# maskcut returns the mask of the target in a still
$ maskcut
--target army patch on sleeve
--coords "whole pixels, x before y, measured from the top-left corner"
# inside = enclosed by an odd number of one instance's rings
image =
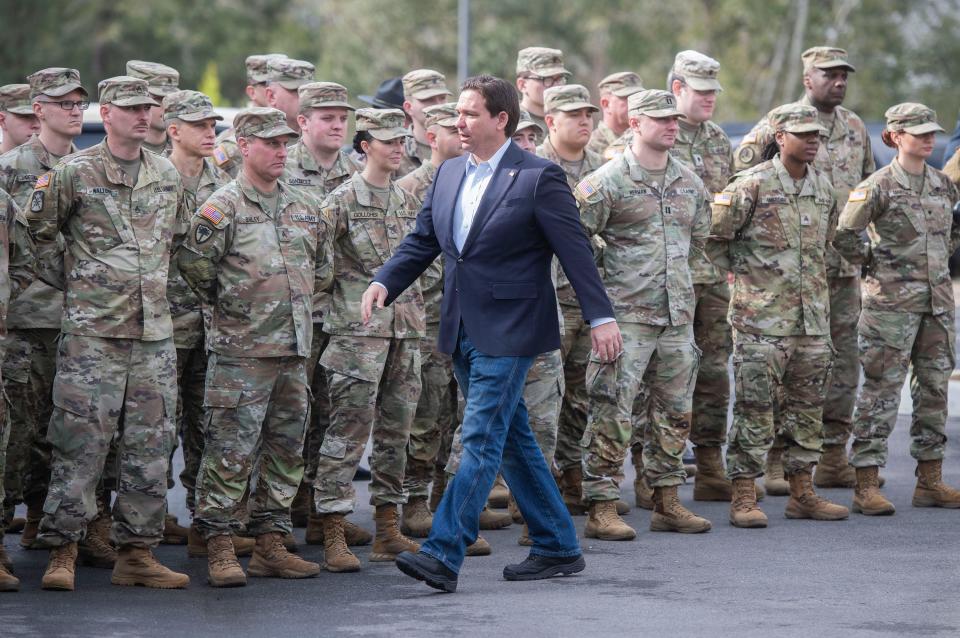
[[[227,163],[228,163],[230,159],[222,145],[218,145],[214,148],[213,155],[215,160],[218,166],[222,166]]]
[[[50,173],[46,173],[38,177],[34,186],[35,189],[44,189],[48,187],[50,182]]]
[[[598,192],[596,185],[588,178],[583,180],[577,184],[576,189],[575,188],[577,194],[584,198],[588,198]]]
[[[727,192],[721,192],[714,195],[713,204],[723,206],[731,206],[733,201],[732,194]]]
[[[214,235],[214,230],[205,225],[200,224],[195,227],[195,240],[197,244],[201,244],[208,240]]]
[[[752,161],[755,155],[754,149],[750,147],[742,147],[738,152],[738,159],[744,163],[748,163]]]
[[[43,210],[44,204],[44,191],[40,190],[35,190],[33,193],[31,198],[30,209],[33,212],[39,212]]]
[[[866,201],[867,197],[867,190],[862,189],[858,189],[850,192],[848,200],[850,202],[862,202]]]
[[[225,218],[224,214],[214,206],[210,204],[204,204],[199,211],[199,215],[216,225],[220,224]]]

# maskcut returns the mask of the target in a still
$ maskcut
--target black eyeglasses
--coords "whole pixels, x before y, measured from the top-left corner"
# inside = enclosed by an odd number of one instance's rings
[[[529,79],[541,82],[545,88],[550,88],[556,86],[562,86],[567,84],[567,77],[564,75],[560,75],[548,77],[538,76],[533,74],[526,76]]]
[[[64,101],[42,100],[37,100],[39,103],[58,104],[63,110],[70,111],[75,107],[82,111],[87,110],[90,106],[90,102],[86,100],[82,101],[62,100]]]

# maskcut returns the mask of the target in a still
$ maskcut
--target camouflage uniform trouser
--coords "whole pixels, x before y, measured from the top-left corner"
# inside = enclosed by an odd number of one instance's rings
[[[860,374],[857,341],[857,326],[861,309],[861,289],[859,276],[829,278],[831,316],[830,321],[831,339],[837,353],[831,377],[828,382],[826,400],[823,413],[823,433],[824,445],[846,445],[853,428],[853,414]]]
[[[534,436],[548,466],[552,467],[553,459],[557,449],[557,427],[563,395],[562,363],[559,350],[540,354],[535,358],[526,378],[523,396],[524,401],[527,405],[529,423]],[[446,466],[446,472],[451,475],[456,473],[459,468],[463,451],[461,426],[457,426],[453,438],[451,454]],[[462,405],[459,413],[462,418]]]
[[[428,324],[425,338],[420,343],[422,365],[421,370],[421,391],[407,446],[407,456],[403,487],[410,498],[427,498],[434,469],[444,441],[450,438],[444,434],[451,431],[453,426],[455,405],[451,400],[451,382],[453,378],[452,357],[435,349],[439,324]]]
[[[785,446],[783,465],[788,476],[819,462],[822,449],[822,413],[827,380],[830,374],[834,353],[829,336],[770,336],[734,331],[734,353],[735,395],[733,424],[729,434],[726,456],[728,478],[751,478],[763,476],[766,452],[772,447],[775,431],[782,436]]]
[[[702,353],[693,396],[693,415],[690,439],[694,445],[706,447],[720,447],[725,443],[730,397],[728,364],[732,350],[731,328],[726,318],[731,295],[726,280],[716,283],[695,285],[696,305],[693,327],[695,341]]]
[[[10,402],[10,408],[2,425],[7,440],[5,447],[5,470],[0,476],[4,492],[2,517],[23,501],[24,486],[29,465],[31,449],[38,430],[35,395],[31,381],[31,343],[23,331],[10,330],[3,340],[3,363],[2,367],[3,389]],[[5,517],[0,522],[0,537],[10,521]]]
[[[4,476],[6,468],[6,455],[11,431],[8,409],[5,399],[0,399],[0,477]],[[3,520],[0,523],[0,548],[2,548],[6,527],[9,521]],[[0,481],[0,503],[4,502],[5,498],[5,489],[2,481]],[[2,372],[0,372],[0,377],[2,377]],[[3,379],[0,379],[1,384]]]
[[[895,425],[900,402],[900,394],[911,363],[913,367],[910,382],[913,410],[911,428],[911,455],[918,460],[936,460],[944,458],[946,438],[947,396],[949,380],[955,365],[955,321],[953,311],[937,315],[922,313],[872,310],[868,308],[863,310],[859,325],[859,351],[865,379],[857,401],[851,462],[854,467],[885,466],[888,454],[888,438]]]
[[[119,490],[113,513],[112,537],[120,545],[156,546],[161,539],[164,521],[168,462],[176,434],[176,353],[172,340],[150,341],[93,337],[64,334],[59,344],[56,376],[53,389],[54,408],[48,431],[48,439],[52,447],[51,479],[40,527],[40,541],[49,546],[82,540],[88,523],[97,515],[96,488],[104,469],[111,441],[117,433],[121,417],[123,422],[118,448]]]
[[[290,507],[303,475],[302,447],[309,413],[309,390],[305,358],[293,356],[260,358],[227,356],[209,353],[204,402],[206,414],[204,447],[196,487],[197,508],[195,520],[204,538],[242,531],[243,526],[235,515],[256,463],[258,483],[249,503],[250,516],[245,528],[253,536],[276,531],[291,532]]]
[[[620,326],[624,341],[624,352],[612,363],[601,363],[591,353],[587,371],[586,383],[589,401],[587,426],[582,440],[583,454],[583,488],[585,501],[615,500],[619,498],[619,479],[633,431],[634,409],[646,369],[654,355],[658,358],[657,374],[650,381],[651,404],[649,425],[644,437],[643,460],[648,484],[655,487],[683,484],[686,475],[682,462],[682,455],[690,431],[692,395],[700,357],[699,348],[695,345],[691,324],[666,327],[627,323]]]
[[[207,356],[204,345],[201,344],[193,348],[185,349],[177,349],[177,382],[178,386],[177,409],[177,424],[184,462],[184,468],[178,477],[186,492],[186,503],[191,514],[195,511],[196,501],[196,482],[204,446],[204,393],[207,364]],[[168,479],[168,488],[173,487],[172,480]]]
[[[561,306],[564,314],[564,331],[561,352],[563,358],[564,394],[558,422],[558,432],[555,458],[557,466],[561,471],[581,465],[582,455],[580,444],[587,422],[587,407],[588,401],[585,383],[587,364],[592,347],[589,323],[584,322],[580,307]]]
[[[373,433],[373,450],[370,460],[371,467],[370,504],[374,506],[391,503],[399,504],[407,502],[403,487],[407,445],[421,389],[420,339],[346,336],[333,335],[319,362],[326,370],[331,404],[330,423],[321,445],[314,492],[317,512],[347,514],[353,511],[356,497],[352,481],[368,439]]]
[[[307,363],[307,372],[311,382],[312,395],[311,404],[311,418],[307,428],[303,452],[305,467],[303,483],[311,487],[315,481],[320,447],[330,422],[330,402],[325,370],[318,363],[330,340],[330,336],[322,331],[322,323],[314,323],[310,357]]]

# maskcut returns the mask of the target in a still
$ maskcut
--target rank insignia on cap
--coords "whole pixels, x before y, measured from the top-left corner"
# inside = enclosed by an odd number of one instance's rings
[[[850,202],[861,202],[866,201],[867,197],[867,190],[854,190],[850,192],[848,200]]]
[[[215,225],[219,224],[224,218],[224,214],[217,208],[209,204],[205,204],[199,211],[200,216],[210,221]]]
[[[213,155],[215,160],[217,164],[221,166],[229,161],[229,158],[226,153],[221,144],[214,148]]]
[[[719,192],[721,193],[716,193],[713,200],[713,204],[717,205],[726,206],[732,206],[732,194],[725,192]]]
[[[578,183],[576,187],[576,192],[585,198],[589,197],[597,192],[596,188],[587,178]]]
[[[50,173],[45,173],[39,177],[36,181],[34,188],[39,189],[48,188],[50,181]]]

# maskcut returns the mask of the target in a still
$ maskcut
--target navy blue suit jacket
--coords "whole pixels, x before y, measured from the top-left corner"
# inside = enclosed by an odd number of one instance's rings
[[[378,272],[374,280],[386,286],[389,304],[405,290],[441,252],[444,258],[444,285],[438,347],[442,352],[454,353],[461,321],[475,348],[490,356],[531,356],[560,348],[560,332],[555,291],[551,278],[551,257],[556,254],[575,291],[586,320],[615,316],[593,259],[588,238],[580,223],[578,209],[560,166],[526,152],[511,142],[489,183],[461,252],[455,246],[453,230],[456,201],[465,175],[467,155],[446,161],[440,166],[418,216],[415,230],[407,235],[391,259]]]

